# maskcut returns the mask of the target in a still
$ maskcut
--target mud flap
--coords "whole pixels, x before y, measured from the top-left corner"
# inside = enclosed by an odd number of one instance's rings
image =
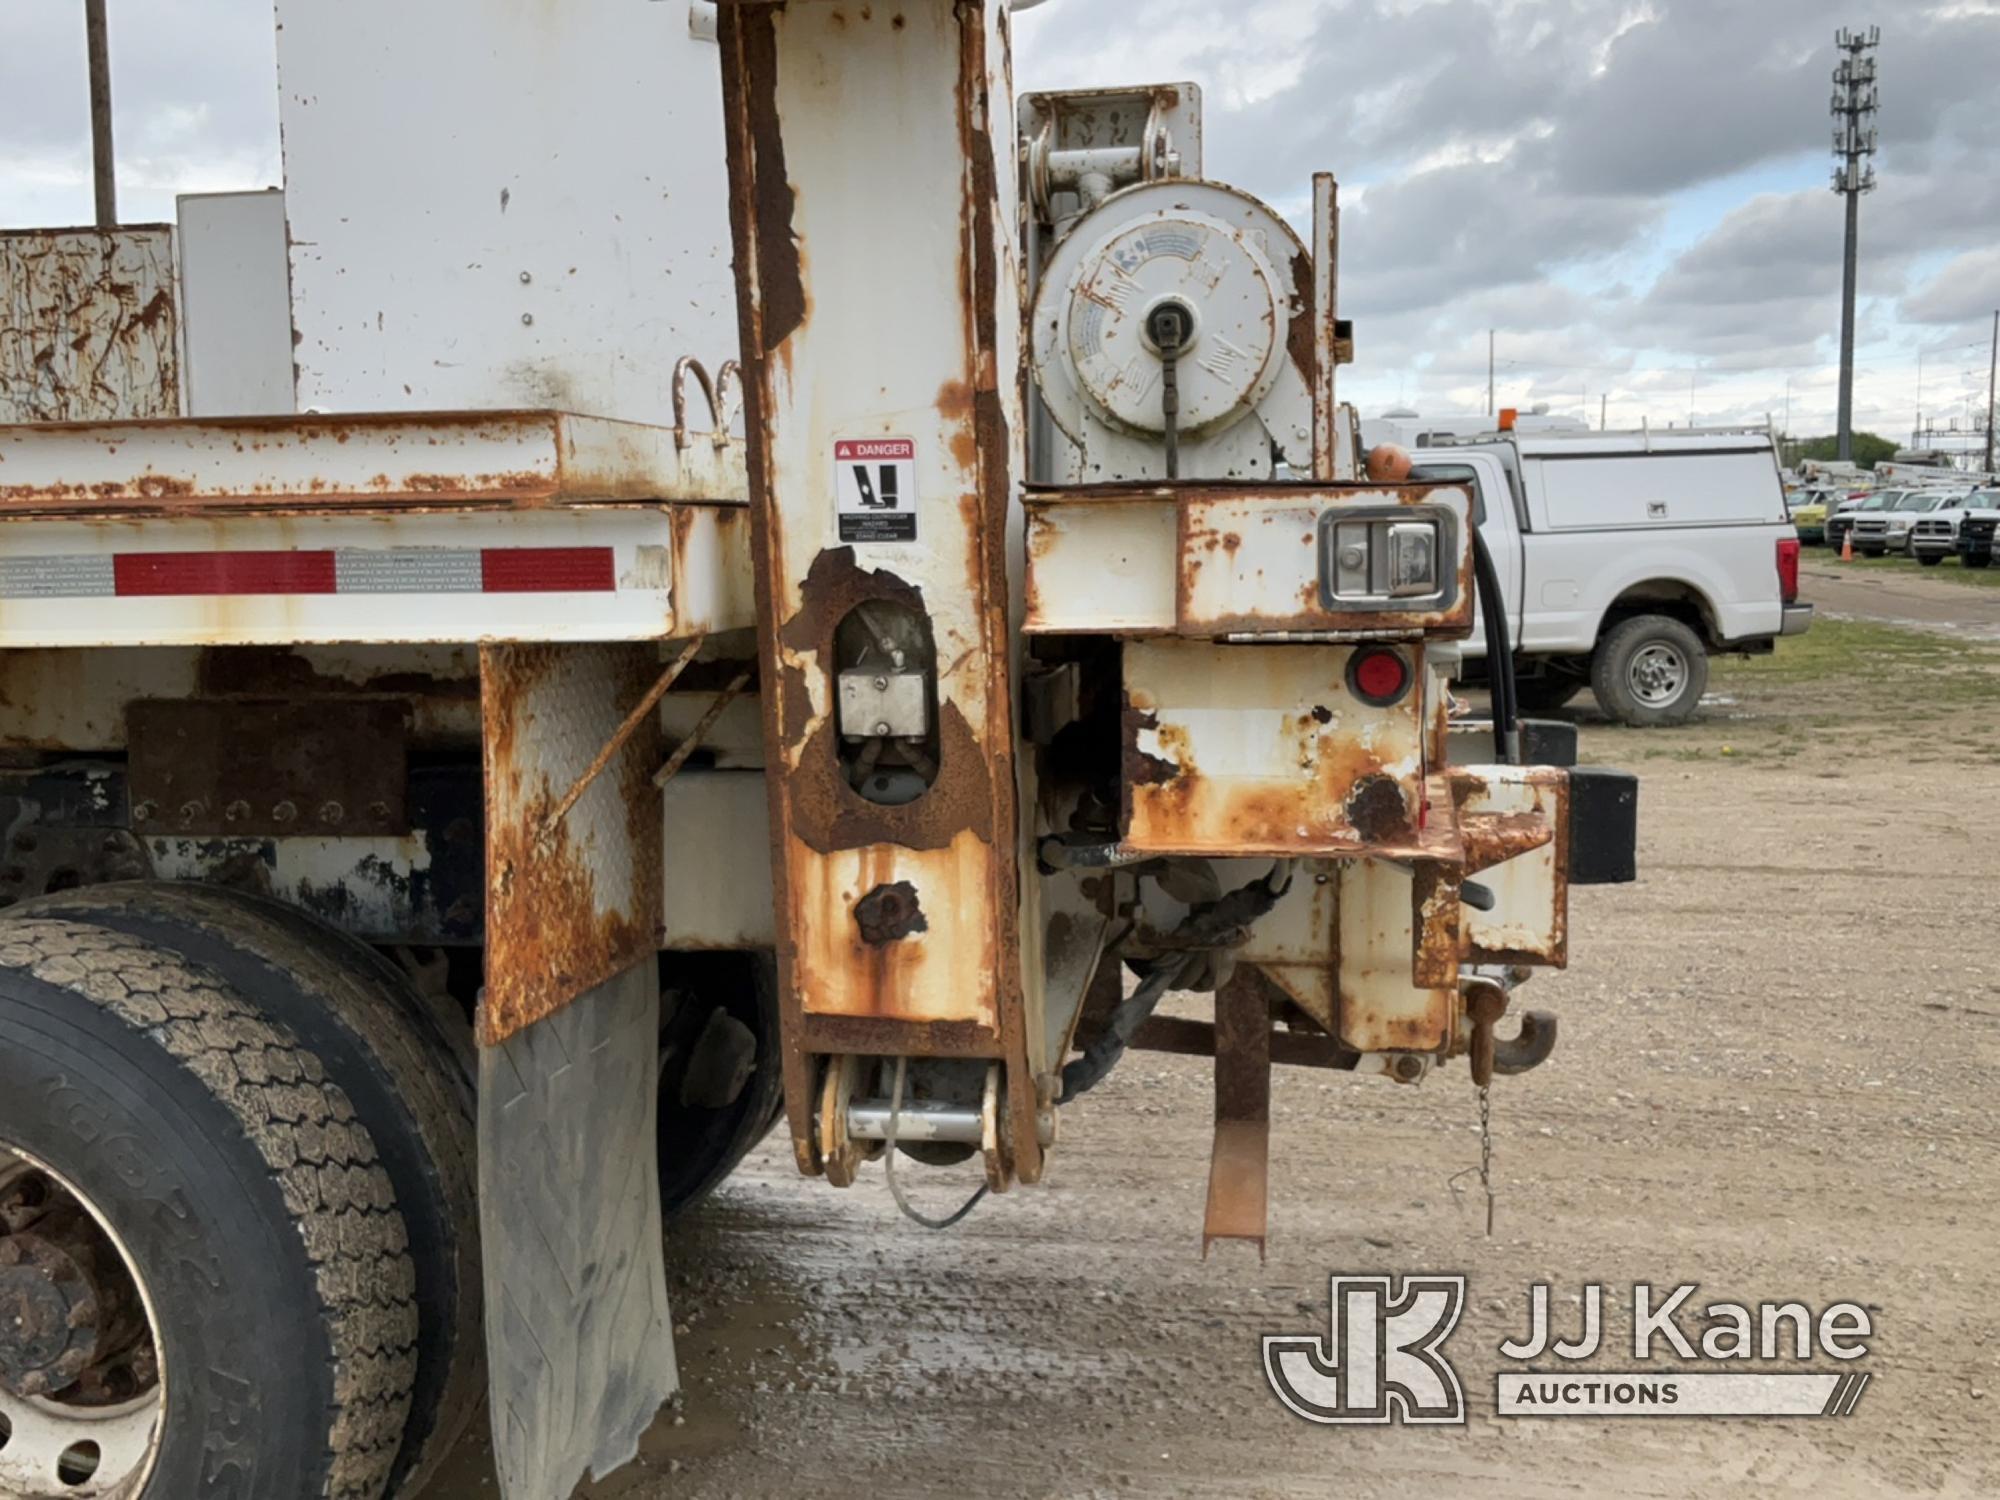
[[[665,1287],[656,1141],[660,999],[657,960],[663,834],[652,776],[661,758],[657,717],[641,710],[661,669],[656,645],[581,644],[481,648],[487,886],[487,984],[480,1003],[479,1176],[493,1445],[504,1500],[546,1500],[569,1495],[587,1467],[600,1477],[635,1457],[639,1437],[678,1385]]]
[[[640,1436],[679,1386],[664,1277],[658,1182],[654,1159],[659,997],[656,967],[642,963],[480,1055],[479,1158],[493,1444],[502,1495],[508,1500],[540,1500],[570,1494],[586,1467],[600,1477],[634,1458]]]

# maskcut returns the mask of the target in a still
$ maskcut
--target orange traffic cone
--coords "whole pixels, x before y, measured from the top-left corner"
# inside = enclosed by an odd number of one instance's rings
[[[1850,527],[1843,535],[1843,543],[1839,557],[1842,562],[1851,562],[1854,557],[1852,531]]]

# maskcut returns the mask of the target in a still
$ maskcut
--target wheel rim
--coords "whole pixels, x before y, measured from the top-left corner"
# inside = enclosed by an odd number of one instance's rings
[[[130,1252],[94,1203],[67,1178],[28,1153],[0,1145],[0,1363],[0,1500],[135,1500],[148,1480],[158,1453],[166,1376],[152,1302]]]
[[[1647,707],[1663,707],[1676,701],[1685,691],[1689,675],[1687,661],[1678,649],[1666,642],[1652,642],[1641,648],[1632,658],[1628,675],[1633,695]]]

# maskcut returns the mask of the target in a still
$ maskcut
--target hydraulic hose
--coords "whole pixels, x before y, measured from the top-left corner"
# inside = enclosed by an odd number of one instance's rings
[[[1471,529],[1475,574],[1487,639],[1487,668],[1492,706],[1496,759],[1501,765],[1520,763],[1520,735],[1514,658],[1509,635],[1506,603],[1490,551],[1475,523]]]

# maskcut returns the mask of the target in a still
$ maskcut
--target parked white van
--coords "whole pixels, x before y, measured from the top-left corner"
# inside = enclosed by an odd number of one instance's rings
[[[1799,540],[1787,515],[1773,440],[1765,429],[1693,429],[1629,433],[1574,431],[1506,432],[1467,438],[1420,431],[1411,450],[1417,477],[1473,481],[1482,507],[1480,530],[1492,554],[1516,651],[1520,707],[1534,711],[1559,707],[1589,686],[1607,716],[1634,726],[1678,724],[1692,716],[1706,687],[1711,653],[1769,653],[1778,637],[1806,631],[1813,608],[1797,601]],[[1486,647],[1483,628],[1464,644],[1469,681],[1481,677]]]

